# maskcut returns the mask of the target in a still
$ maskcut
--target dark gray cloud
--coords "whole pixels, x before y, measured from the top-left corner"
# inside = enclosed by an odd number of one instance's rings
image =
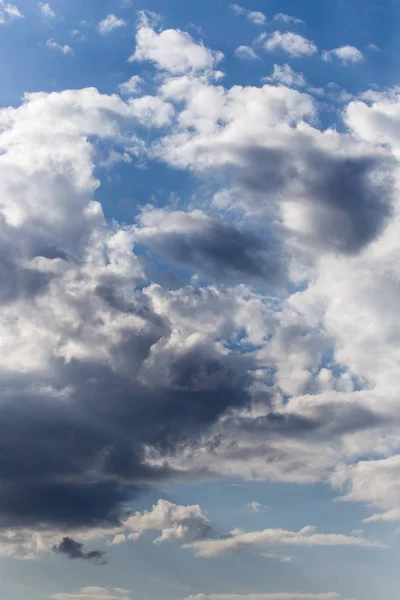
[[[264,415],[253,418],[241,417],[236,417],[226,420],[225,427],[233,435],[244,435],[253,439],[254,443],[258,441],[267,441],[269,436],[277,436],[297,438],[306,437],[309,443],[318,443],[324,440],[338,438],[348,433],[377,428],[383,425],[391,425],[388,417],[380,414],[355,402],[350,404],[345,402],[331,403],[327,403],[315,406],[312,411],[312,416],[306,416],[301,414],[270,412]],[[218,435],[215,442],[218,446]],[[392,424],[397,427],[397,422]]]
[[[51,378],[40,383],[62,389],[72,384],[73,389],[67,400],[60,400],[32,388],[28,381],[11,381],[7,390],[3,390],[0,401],[0,528],[41,526],[67,528],[94,526],[114,526],[126,517],[129,503],[150,484],[186,477],[168,466],[152,467],[146,463],[145,448],[152,448],[155,455],[166,456],[186,446],[196,444],[202,433],[224,413],[235,407],[243,406],[249,401],[247,368],[249,362],[234,353],[222,355],[210,346],[200,344],[176,355],[170,353],[163,373],[157,365],[149,374],[142,370],[140,378],[138,374],[154,343],[168,328],[167,323],[159,330],[160,324],[150,310],[148,322],[150,331],[155,322],[153,334],[127,333],[115,349],[115,359],[121,368],[119,373],[101,363],[78,361],[55,361]]]
[[[357,253],[377,237],[386,225],[391,214],[394,191],[392,160],[386,157],[374,155],[354,156],[337,156],[306,145],[298,150],[255,147],[243,149],[240,153],[245,166],[237,170],[234,176],[241,187],[252,192],[263,194],[269,200],[279,201],[283,199],[297,200],[306,208],[309,221],[309,242],[316,243],[320,248],[351,254]]]
[[[177,227],[168,227],[164,229],[161,222],[158,228],[150,229],[147,233],[145,227],[138,231],[138,240],[143,239],[148,247],[155,251],[159,260],[163,262],[172,261],[193,269],[214,280],[221,281],[241,281],[256,278],[275,283],[282,278],[285,267],[280,244],[250,231],[242,230],[231,224],[214,217],[206,216],[198,211],[194,213],[169,213],[165,211],[165,217],[171,225],[176,215]]]
[[[94,564],[101,565],[105,565],[107,562],[104,557],[105,553],[99,550],[95,550],[87,552],[83,552],[83,544],[70,537],[64,537],[61,542],[53,547],[53,552],[57,554],[64,555],[70,559],[80,559],[93,562]]]

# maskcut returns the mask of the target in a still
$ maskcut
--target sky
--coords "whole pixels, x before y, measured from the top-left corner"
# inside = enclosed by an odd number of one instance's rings
[[[393,0],[243,0],[238,4],[223,0],[51,0],[0,0],[0,541],[0,598],[16,600],[393,600],[398,596],[400,545],[400,319],[400,91],[398,70],[400,5]]]

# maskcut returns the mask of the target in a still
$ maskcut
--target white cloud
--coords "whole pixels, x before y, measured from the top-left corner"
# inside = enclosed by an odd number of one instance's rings
[[[236,163],[237,152],[242,144],[264,145],[266,137],[270,136],[286,123],[288,124],[312,117],[315,113],[314,101],[308,96],[291,89],[266,85],[260,88],[235,86],[230,89],[209,85],[203,81],[186,78],[167,80],[162,87],[161,92],[164,97],[172,101],[185,101],[185,108],[177,118],[182,130],[165,138],[157,148],[167,162],[184,166],[191,165],[201,169],[211,165]],[[194,133],[190,134],[185,133],[189,127],[194,127]],[[275,144],[275,136],[270,141]]]
[[[347,65],[351,63],[358,63],[362,61],[364,57],[361,51],[355,47],[350,45],[344,45],[333,49],[329,51],[324,52],[322,56],[323,60],[328,61],[334,58],[340,60],[343,64]]]
[[[244,45],[237,47],[235,50],[235,55],[239,58],[245,60],[256,60],[259,58],[258,56],[253,49],[249,46],[242,46]]]
[[[222,53],[218,52],[214,52],[204,47],[204,45],[195,41],[188,33],[172,29],[165,30],[160,33],[155,32],[153,29],[147,26],[140,27],[136,35],[136,49],[128,61],[143,61],[148,60],[154,63],[158,69],[164,70],[174,74],[182,74],[188,72],[194,73],[213,69],[223,57]]]
[[[136,94],[140,92],[140,87],[143,82],[142,76],[137,75],[133,75],[130,79],[123,83],[118,86],[122,94],[128,95],[132,95]]]
[[[129,591],[118,588],[107,588],[91,586],[82,588],[77,593],[58,593],[51,596],[52,600],[131,600],[131,596]]]
[[[254,512],[260,512],[262,506],[259,502],[253,501],[247,506],[251,507]]]
[[[249,11],[247,14],[247,18],[253,23],[257,25],[264,25],[266,22],[266,17],[262,12],[256,11]]]
[[[192,542],[183,544],[185,548],[189,548],[193,550],[196,556],[209,558],[233,554],[252,549],[280,546],[308,547],[319,546],[329,546],[374,547],[385,547],[380,543],[375,541],[371,541],[363,537],[339,534],[324,534],[316,533],[316,528],[312,526],[307,526],[297,532],[288,531],[279,529],[267,529],[263,531],[244,532],[237,529],[232,531],[229,536],[219,539],[202,539]]]
[[[274,64],[273,67],[273,71],[270,76],[263,79],[265,81],[269,81],[278,83],[289,87],[293,86],[304,87],[307,83],[302,73],[299,73],[293,70],[291,66],[286,63],[282,65]]]
[[[264,25],[267,20],[265,14],[259,11],[251,11],[239,5],[235,4],[231,4],[230,7],[235,13],[237,15],[245,15],[247,19],[256,25]]]
[[[53,19],[57,16],[55,12],[52,8],[49,3],[41,2],[39,4],[40,10],[43,16],[49,19]]]
[[[293,557],[289,555],[280,555],[268,553],[262,553],[262,557],[263,555],[265,558],[277,560],[282,563],[287,563],[292,561],[293,559]]]
[[[246,14],[246,9],[236,4],[231,4],[230,7],[235,13],[235,14],[239,15]]]
[[[65,55],[69,54],[73,54],[73,52],[72,48],[68,45],[67,44],[63,45],[58,43],[52,38],[46,41],[45,45],[49,48],[60,52]]]
[[[280,593],[275,592],[271,593],[263,593],[241,594],[200,594],[189,596],[184,600],[340,600],[340,595],[332,592],[326,593],[312,593],[308,594],[300,593]]]
[[[353,465],[339,467],[333,475],[333,485],[346,492],[341,498],[343,501],[362,502],[371,507],[378,508],[382,511],[365,519],[365,522],[373,522],[380,521],[385,522],[400,521],[400,455],[395,455],[384,459],[365,461],[361,461]]]
[[[133,539],[137,539],[141,535],[146,532],[155,532],[160,534],[155,540],[157,543],[169,541],[185,541],[198,539],[208,535],[211,531],[211,527],[210,523],[201,510],[200,506],[196,505],[190,506],[183,506],[177,505],[165,500],[160,500],[153,507],[151,511],[137,512],[124,523],[124,528],[129,531],[128,536],[133,534]]]
[[[395,88],[384,92],[378,92],[374,90],[370,90],[363,95],[364,101],[355,100],[347,105],[345,109],[345,116],[346,122],[354,134],[361,139],[370,143],[377,144],[389,144],[393,152],[398,156],[400,149],[400,89]]]
[[[279,13],[275,15],[274,16],[274,20],[282,21],[283,22],[287,24],[304,24],[304,21],[296,17],[283,13]]]
[[[101,34],[106,34],[110,33],[115,30],[126,26],[127,22],[125,19],[117,17],[115,14],[110,14],[102,20],[101,20],[98,26],[98,29]]]
[[[312,41],[298,34],[287,32],[283,33],[279,31],[274,31],[268,38],[264,44],[265,51],[272,51],[281,50],[294,57],[305,56],[311,56],[317,52],[317,47]]]
[[[136,25],[138,30],[146,27],[150,28],[154,28],[159,25],[160,25],[163,19],[162,15],[153,11],[144,9],[138,11],[138,16]]]
[[[3,24],[17,18],[24,18],[21,12],[17,6],[8,2],[5,0],[0,0],[0,24]]]
[[[78,29],[71,29],[73,30],[69,30],[69,32],[70,36],[81,40],[85,40],[86,38],[86,36]]]
[[[129,99],[128,102],[131,110],[131,114],[135,116],[142,124],[149,126],[161,127],[170,123],[174,115],[174,110],[172,105],[164,101],[160,98],[152,96],[142,96],[135,99]]]

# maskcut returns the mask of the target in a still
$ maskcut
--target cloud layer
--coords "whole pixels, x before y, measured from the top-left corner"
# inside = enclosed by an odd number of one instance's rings
[[[139,21],[131,62],[149,62],[156,72],[151,85],[133,76],[119,88],[125,99],[92,88],[26,95],[20,106],[0,109],[0,350],[1,356],[0,437],[0,540],[3,554],[31,555],[50,548],[74,558],[99,559],[81,546],[97,535],[117,543],[153,532],[158,542],[180,541],[199,556],[211,557],[249,549],[282,546],[380,546],[365,537],[306,529],[216,532],[200,509],[159,502],[151,511],[132,514],[132,501],[150,484],[231,476],[302,483],[329,482],[348,500],[370,504],[376,511],[369,520],[397,520],[399,512],[397,481],[399,444],[397,432],[399,333],[398,171],[400,104],[398,91],[367,93],[344,106],[339,127],[323,127],[305,78],[286,63],[275,66],[266,86],[223,86],[218,68],[223,56],[181,30],[161,30],[148,15]],[[169,206],[142,205],[132,224],[107,223],[97,196],[99,178],[121,158],[131,169],[159,164],[187,172],[208,188],[206,193]],[[316,44],[298,34],[276,31],[262,40],[267,52],[283,51],[293,57],[316,55]],[[348,46],[335,49],[335,57],[351,63]],[[236,7],[234,11],[259,24],[261,17]],[[117,25],[111,14],[104,34]],[[50,39],[49,48],[70,52]]]

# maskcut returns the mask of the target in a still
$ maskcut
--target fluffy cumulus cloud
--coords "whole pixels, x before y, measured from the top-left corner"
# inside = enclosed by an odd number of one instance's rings
[[[43,16],[48,19],[54,19],[56,16],[56,14],[52,7],[51,7],[49,3],[41,2],[39,4],[40,11]]]
[[[211,168],[230,175],[236,186],[246,193],[242,200],[251,211],[264,209],[271,214],[273,203],[278,201],[281,206],[285,237],[294,236],[319,249],[353,254],[378,236],[390,217],[393,196],[392,157],[382,149],[373,147],[367,148],[353,138],[328,130],[324,132],[311,126],[317,108],[309,95],[283,87],[264,86],[260,88],[234,86],[229,90],[184,78],[169,80],[163,85],[162,94],[170,101],[186,101],[186,108],[180,115],[177,130],[159,142],[155,151],[171,164],[183,167],[189,166],[201,172]]]
[[[0,416],[0,554],[28,558],[53,549],[65,557],[102,561],[98,539],[111,545],[152,535],[157,543],[175,541],[203,558],[256,549],[272,557],[276,547],[299,546],[379,547],[369,536],[318,532],[313,528],[218,532],[198,505],[182,506],[161,500],[149,511],[133,512],[132,501],[150,484],[227,477],[304,483],[330,482],[345,500],[370,504],[374,521],[398,519],[398,392],[400,271],[398,242],[400,101],[398,91],[370,92],[346,104],[338,127],[322,127],[318,104],[290,66],[277,67],[266,85],[225,87],[216,68],[222,56],[178,29],[157,30],[157,16],[145,15],[139,22],[133,61],[151,61],[159,72],[152,82],[153,94],[141,94],[142,81],[135,76],[119,88],[122,95],[102,94],[93,88],[26,95],[20,106],[0,109],[0,345],[1,365]],[[207,187],[206,198],[195,196],[170,206],[144,204],[131,224],[107,223],[97,196],[101,173],[121,158],[129,169],[158,163],[190,173]],[[266,50],[281,49],[294,56],[315,54],[315,44],[295,34],[275,32],[265,40]],[[120,592],[86,588],[71,598],[116,598]]]
[[[112,544],[120,544],[127,541],[137,541],[146,531],[155,534],[154,543],[171,542],[178,542],[186,549],[192,550],[197,557],[206,558],[216,557],[233,554],[249,550],[257,550],[282,546],[304,547],[321,546],[347,546],[371,548],[384,546],[379,542],[368,539],[360,535],[326,534],[317,533],[315,527],[307,526],[296,532],[279,529],[246,532],[236,529],[228,533],[221,533],[216,531],[199,506],[181,506],[161,499],[151,510],[143,513],[138,512],[123,523],[121,530],[113,539]],[[263,553],[263,556],[278,558],[284,561],[287,557],[280,557]],[[258,511],[261,506],[253,502],[253,509]],[[92,556],[78,556],[90,560]],[[79,554],[82,549],[78,547]]]
[[[259,58],[258,56],[251,46],[249,46],[241,45],[235,49],[235,55],[239,58],[245,60],[256,60]]]
[[[135,101],[126,103],[116,96],[103,96],[93,89],[58,93],[28,95],[20,108],[3,110],[0,114],[1,125],[2,215],[2,345],[4,382],[0,409],[2,416],[0,522],[8,546],[30,555],[34,544],[31,533],[39,524],[52,530],[115,526],[120,522],[124,503],[135,495],[143,484],[168,478],[174,470],[149,464],[146,452],[151,448],[158,456],[189,440],[194,441],[204,427],[210,425],[230,406],[242,406],[249,401],[247,364],[237,352],[221,346],[211,334],[184,336],[153,305],[151,289],[143,288],[143,268],[132,250],[135,230],[126,226],[107,228],[100,205],[92,199],[98,183],[93,174],[94,149],[88,136],[131,143],[130,128],[144,116]],[[34,151],[40,138],[41,153]],[[15,528],[21,528],[19,537],[14,535]]]
[[[81,588],[77,593],[58,593],[51,596],[52,600],[131,600],[131,596],[130,591],[119,588],[108,588],[92,586]]]
[[[212,281],[216,278],[222,281],[228,279],[242,281],[248,278],[261,278],[265,280],[278,280],[284,267],[276,254],[274,244],[250,231],[242,231],[233,225],[225,223],[218,218],[209,216],[197,209],[189,212],[149,209],[141,212],[135,234],[135,240],[144,244],[162,258],[185,265],[208,276]]]
[[[266,17],[263,12],[257,11],[249,11],[247,14],[247,18],[253,23],[257,25],[264,25],[266,22]]]
[[[264,25],[267,21],[265,14],[259,11],[252,11],[245,8],[237,4],[231,4],[230,7],[236,15],[243,15],[251,22],[256,25]]]
[[[143,81],[142,77],[138,75],[134,75],[126,81],[119,85],[120,93],[127,95],[132,95],[136,94],[140,92],[141,85]]]
[[[362,61],[364,57],[361,51],[357,48],[353,46],[349,45],[344,45],[333,49],[329,51],[324,52],[322,56],[323,60],[327,61],[331,60],[335,58],[342,62],[343,64],[347,65],[353,63],[358,63]]]
[[[280,21],[287,24],[305,24],[302,20],[297,17],[283,13],[278,13],[273,16],[274,20]]]
[[[57,42],[55,39],[51,38],[52,39],[48,39],[45,43],[46,47],[57,52],[59,52],[64,55],[73,54],[73,50],[72,49],[69,45],[65,44],[64,45]]]
[[[334,485],[346,493],[341,499],[345,501],[358,502],[363,502],[372,508],[380,509],[380,512],[376,512],[365,519],[366,523],[380,521],[385,522],[400,521],[400,486],[399,482],[400,464],[400,455],[395,455],[381,460],[361,461],[354,465],[339,467],[333,477]]]
[[[340,595],[333,592],[329,592],[327,593],[308,594],[306,593],[263,593],[241,594],[200,594],[188,596],[186,600],[340,600]]]
[[[269,52],[273,52],[279,50],[284,52],[293,57],[308,56],[312,56],[317,52],[317,48],[314,42],[298,34],[291,32],[274,31],[271,35],[269,35],[264,43],[264,49]]]
[[[158,69],[163,70],[176,75],[190,72],[195,73],[213,69],[223,57],[222,53],[213,51],[207,48],[201,43],[194,40],[188,33],[178,30],[170,29],[161,31],[159,34],[145,22],[138,30],[136,36],[136,48],[129,61],[152,61]]]
[[[162,499],[150,510],[143,513],[137,512],[126,521],[123,525],[125,533],[118,533],[113,542],[118,544],[127,540],[137,540],[143,533],[151,532],[159,534],[155,540],[156,543],[176,541],[193,541],[197,539],[206,538],[212,535],[212,526],[198,505],[188,506],[177,505]]]
[[[306,81],[302,73],[295,72],[292,67],[286,63],[282,65],[274,64],[272,74],[268,77],[264,78],[264,81],[268,81],[284,85],[288,87],[295,86],[302,87],[306,86]]]
[[[23,15],[20,10],[17,6],[4,0],[0,0],[0,25],[8,22],[12,20],[17,19],[23,18]]]
[[[99,22],[98,29],[101,34],[105,35],[115,30],[127,25],[127,21],[124,19],[116,16],[115,14],[112,13]]]

